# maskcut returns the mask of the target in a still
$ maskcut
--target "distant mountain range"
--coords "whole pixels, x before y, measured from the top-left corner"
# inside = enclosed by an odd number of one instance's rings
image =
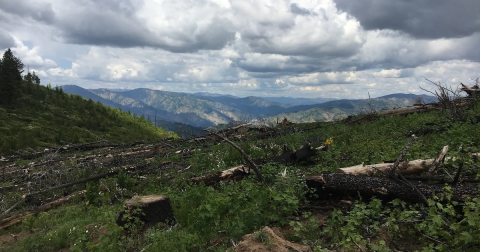
[[[326,121],[341,119],[353,114],[366,113],[371,112],[370,103],[374,110],[383,110],[411,106],[417,103],[430,103],[438,101],[436,97],[425,95],[406,94],[398,93],[370,99],[354,100],[336,100],[327,102],[320,104],[295,106],[287,109],[285,112],[272,117],[264,118],[263,122],[268,122],[273,123],[280,119],[286,118],[290,121],[295,122],[303,122]]]
[[[331,120],[355,113],[360,113],[364,109],[368,109],[368,100],[338,100],[322,98],[311,99],[307,98],[275,97],[257,97],[253,96],[242,98],[230,95],[213,94],[204,92],[191,94],[154,90],[142,88],[131,90],[86,89],[73,85],[62,86],[64,92],[71,94],[77,94],[85,98],[100,102],[105,105],[134,113],[139,116],[143,115],[153,121],[156,114],[157,124],[170,128],[181,128],[185,131],[192,132],[198,132],[198,127],[202,128],[239,121],[245,122],[256,121],[262,118],[268,118],[285,117],[293,121],[321,121]],[[420,100],[428,103],[436,100],[433,96],[408,94],[392,94],[370,100],[376,110],[408,106]],[[186,129],[191,126],[195,128]]]

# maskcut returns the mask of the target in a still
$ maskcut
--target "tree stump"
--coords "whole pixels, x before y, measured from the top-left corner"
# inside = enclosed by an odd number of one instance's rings
[[[169,197],[162,195],[148,195],[144,196],[135,196],[125,202],[125,210],[120,213],[116,221],[117,224],[125,228],[129,228],[133,225],[140,224],[144,227],[151,227],[160,222],[170,225],[174,225],[176,222],[170,203]]]

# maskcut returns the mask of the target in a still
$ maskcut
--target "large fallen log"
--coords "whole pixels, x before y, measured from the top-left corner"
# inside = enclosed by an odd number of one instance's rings
[[[393,163],[382,163],[380,164],[366,165],[362,164],[354,166],[341,168],[337,169],[336,173],[345,174],[355,175],[376,176],[382,176],[386,172],[388,168],[395,164]],[[400,164],[396,171],[398,173],[405,175],[418,174],[427,171],[434,161],[434,159],[420,160],[406,161]]]
[[[449,157],[445,157],[445,153],[448,149],[448,146],[445,146],[439,154],[439,156],[435,159],[428,159],[424,160],[420,159],[416,160],[402,162],[399,166],[395,171],[400,174],[405,175],[419,174],[423,172],[427,172],[432,176],[435,170],[430,168],[434,167],[443,159],[455,161],[456,158]],[[335,173],[356,175],[373,176],[381,176],[385,175],[386,170],[395,163],[379,163],[381,164],[366,165],[362,164],[350,167],[338,168]],[[471,156],[474,160],[480,156],[479,153],[472,153]]]
[[[37,214],[41,212],[45,212],[63,205],[64,204],[70,202],[75,196],[82,195],[85,193],[85,189],[81,191],[77,192],[45,204],[38,207],[33,210],[27,211],[10,217],[2,220],[0,222],[0,230],[15,224],[21,222],[28,217],[28,216]]]
[[[351,196],[355,197],[359,195],[364,198],[376,197],[381,199],[392,200],[397,198],[408,202],[417,203],[423,203],[424,201],[421,195],[411,187],[397,180],[386,177],[379,177],[357,176],[349,174],[344,174],[332,173],[328,174],[324,173],[312,174],[306,176],[306,182],[308,187],[312,189],[316,189],[316,194],[319,198],[324,200],[331,199],[340,199],[346,196]],[[452,200],[461,202],[467,197],[479,197],[480,191],[477,187],[462,185],[455,186],[450,186],[453,194]],[[417,181],[410,181],[426,198],[430,198],[434,195],[442,195],[445,191],[445,185],[430,185],[421,183]]]

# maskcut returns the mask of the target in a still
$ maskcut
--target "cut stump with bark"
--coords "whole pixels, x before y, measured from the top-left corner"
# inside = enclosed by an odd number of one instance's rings
[[[125,202],[125,210],[120,213],[116,221],[118,225],[128,229],[130,227],[132,227],[131,224],[135,224],[135,220],[141,221],[144,225],[144,227],[151,227],[155,225],[160,222],[170,225],[174,225],[176,222],[170,203],[169,197],[162,195],[148,195],[144,196],[134,196],[129,200]]]

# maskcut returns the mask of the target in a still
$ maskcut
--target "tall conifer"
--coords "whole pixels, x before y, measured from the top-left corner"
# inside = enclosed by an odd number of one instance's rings
[[[15,57],[9,48],[4,54],[0,62],[0,105],[14,106],[21,93],[22,78],[21,73],[22,75],[24,65],[19,58]]]

